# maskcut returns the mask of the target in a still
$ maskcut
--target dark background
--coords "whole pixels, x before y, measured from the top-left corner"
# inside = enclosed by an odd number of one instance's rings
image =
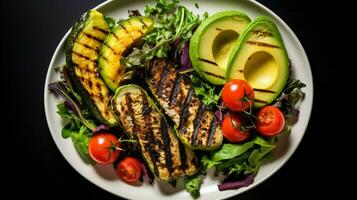
[[[66,162],[58,150],[52,139],[46,122],[43,103],[43,92],[45,77],[50,60],[58,43],[80,14],[102,2],[98,0],[89,0],[29,1],[1,1],[1,60],[3,91],[0,98],[5,102],[6,120],[4,126],[8,127],[3,132],[1,142],[2,146],[3,166],[8,167],[10,171],[3,171],[3,176],[8,178],[6,190],[16,189],[9,194],[13,197],[24,194],[28,197],[46,197],[93,199],[118,199],[117,197],[99,188],[82,177]],[[330,118],[334,108],[331,104],[339,106],[339,98],[336,94],[343,86],[337,84],[337,73],[341,67],[336,52],[345,51],[336,46],[338,42],[334,42],[337,24],[344,18],[334,11],[340,9],[324,0],[324,4],[310,3],[299,0],[259,0],[283,19],[297,35],[305,49],[310,61],[314,79],[314,105],[310,123],[303,141],[293,156],[282,169],[262,184],[234,199],[275,199],[320,197],[324,194],[333,194],[336,188],[343,184],[339,177],[347,176],[347,169],[349,160],[343,160],[343,155],[338,153],[334,141],[342,131],[334,126],[340,119]],[[352,37],[340,38],[342,42]],[[340,198],[346,193],[339,193]]]

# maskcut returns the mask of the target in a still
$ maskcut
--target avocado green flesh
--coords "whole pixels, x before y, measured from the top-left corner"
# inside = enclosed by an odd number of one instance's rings
[[[136,85],[126,85],[118,88],[111,102],[113,112],[118,119],[126,133],[130,134],[132,136],[137,140],[143,157],[147,163],[150,169],[157,178],[163,181],[167,181],[186,175],[193,175],[198,169],[197,159],[193,151],[183,146],[175,135],[172,129],[167,125],[166,120],[163,115],[143,89]]]
[[[289,71],[287,53],[283,41],[275,24],[265,17],[259,17],[251,23],[243,34],[238,40],[237,45],[233,51],[229,59],[227,74],[227,80],[237,79],[241,79],[245,80],[253,87],[255,95],[255,100],[254,107],[260,107],[270,103],[279,95],[287,82]]]
[[[118,88],[120,84],[125,78],[126,68],[121,63],[120,65],[120,60],[125,52],[134,44],[144,36],[151,28],[153,22],[150,18],[146,17],[131,17],[131,18],[120,23],[105,39],[99,50],[99,57],[98,62],[100,70],[100,73],[107,86],[113,91]]]
[[[226,81],[225,73],[229,56],[237,40],[250,21],[250,19],[243,13],[236,11],[223,11],[215,14],[204,20],[195,32],[190,42],[190,58],[193,66],[200,76],[207,81],[217,85],[223,85]]]
[[[65,50],[66,56],[66,65],[69,70],[69,75],[76,91],[82,98],[84,104],[99,121],[111,125],[115,125],[116,121],[109,108],[109,105],[111,94],[98,73],[97,61],[98,59],[98,50],[107,35],[109,31],[109,27],[103,15],[95,10],[88,10],[74,26],[66,42],[66,46]]]

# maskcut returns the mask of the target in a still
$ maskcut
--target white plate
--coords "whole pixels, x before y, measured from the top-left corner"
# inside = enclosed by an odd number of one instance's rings
[[[301,141],[308,124],[312,107],[313,97],[313,86],[312,75],[307,57],[303,48],[299,41],[293,32],[280,18],[267,8],[257,2],[249,0],[219,0],[215,1],[199,1],[199,9],[195,8],[194,1],[185,1],[181,3],[194,12],[202,14],[207,11],[211,14],[219,11],[236,9],[245,12],[252,19],[262,15],[270,17],[274,20],[280,31],[286,46],[288,53],[293,65],[294,76],[308,85],[304,90],[306,96],[300,107],[300,118],[293,128],[291,136],[282,139],[273,153],[273,158],[263,164],[252,185],[236,190],[231,190],[219,192],[217,187],[218,179],[210,175],[205,178],[201,190],[201,199],[221,199],[236,195],[248,190],[258,185],[268,178],[281,168],[285,162],[289,159],[296,149]],[[131,186],[122,182],[118,179],[112,166],[92,166],[84,163],[75,149],[70,139],[65,140],[61,138],[61,130],[63,123],[56,111],[56,104],[60,101],[48,92],[48,84],[59,79],[59,75],[54,71],[55,67],[65,62],[64,47],[65,40],[69,34],[67,33],[59,44],[53,56],[48,69],[44,91],[44,101],[46,116],[49,128],[53,138],[59,150],[72,167],[88,180],[107,191],[122,197],[132,199],[146,199],[149,197],[156,200],[161,199],[189,199],[190,195],[181,187],[175,189],[165,184],[159,184],[157,181],[153,186],[146,184],[142,186],[138,187]],[[118,0],[104,2],[95,8],[106,15],[116,18],[127,18],[127,9],[138,9],[142,11],[147,1],[141,0],[132,0],[130,1]],[[77,13],[79,18],[81,13]]]

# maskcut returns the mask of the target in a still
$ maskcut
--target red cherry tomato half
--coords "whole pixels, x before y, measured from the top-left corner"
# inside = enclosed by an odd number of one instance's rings
[[[222,129],[224,137],[229,141],[233,143],[237,143],[245,141],[250,135],[250,131],[244,131],[242,128],[242,121],[238,115],[234,114],[227,114],[222,124]]]
[[[252,88],[249,84],[249,83],[244,80],[236,79],[232,80],[231,80],[224,85],[222,92],[222,99],[224,103],[225,106],[227,107],[231,110],[236,112],[240,112],[246,110],[252,106],[254,102],[254,92]]]
[[[281,110],[278,108],[274,106],[266,106],[264,107],[258,111],[257,116],[257,120],[256,127],[257,125],[257,130],[262,136],[266,136],[269,137],[278,135],[284,128],[285,124],[285,119],[283,114]]]
[[[111,164],[117,160],[120,154],[119,147],[120,149],[120,144],[117,139],[113,134],[107,133],[98,133],[91,137],[91,138],[89,142],[88,150],[91,157],[94,161],[100,164]]]
[[[135,184],[139,182],[140,177],[141,173],[141,169],[140,164],[138,160],[132,157],[127,157],[120,161],[117,167],[117,173],[120,179],[127,183],[131,184]]]

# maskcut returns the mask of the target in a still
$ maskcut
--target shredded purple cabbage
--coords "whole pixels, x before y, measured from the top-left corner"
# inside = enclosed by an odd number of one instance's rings
[[[255,174],[256,173],[252,173],[245,176],[244,179],[240,180],[232,180],[225,182],[226,180],[221,184],[218,185],[219,192],[220,191],[229,190],[238,189],[242,187],[246,187],[250,185],[254,182]]]
[[[148,171],[146,166],[141,162],[143,161],[139,161],[140,166],[142,171],[142,176],[144,180],[144,182],[151,184],[153,184],[154,176]]]
[[[109,126],[105,124],[102,124],[100,125],[94,129],[93,134],[104,132],[106,132],[110,130],[110,127]]]

